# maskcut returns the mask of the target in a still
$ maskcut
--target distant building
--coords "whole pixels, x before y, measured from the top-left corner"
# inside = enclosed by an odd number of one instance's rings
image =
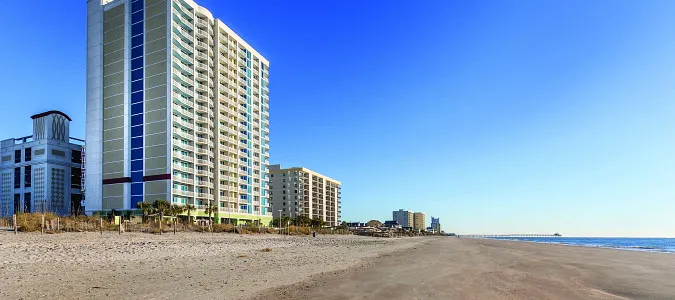
[[[82,213],[82,193],[83,179],[82,174],[83,142],[69,137],[69,127],[70,117],[59,111],[49,111],[39,114],[33,115],[33,134],[25,137],[5,139],[1,142],[0,185],[0,216],[9,216],[15,213],[26,212],[47,212],[63,215],[77,214]],[[71,139],[79,141],[79,144],[71,143]]]
[[[413,212],[401,209],[397,210],[399,211],[393,211],[393,221],[396,221],[400,226],[405,227],[414,227],[414,216]]]
[[[270,176],[270,199],[275,218],[280,216],[279,215],[292,217],[305,216],[311,219],[318,218],[324,221],[330,226],[338,226],[341,222],[341,182],[303,167],[295,167],[282,169],[280,164],[269,166]]]
[[[421,212],[415,212],[414,215],[413,219],[414,219],[413,225],[413,229],[418,231],[425,230],[426,226],[425,219],[425,214]]]
[[[384,228],[394,229],[398,229],[402,228],[400,224],[397,221],[393,220],[391,221],[385,221],[382,226]]]
[[[360,228],[368,226],[365,224],[367,223],[357,222],[347,222],[347,226],[350,228]]]
[[[431,228],[436,232],[441,232],[441,225],[439,219],[440,218],[437,218],[431,217]]]

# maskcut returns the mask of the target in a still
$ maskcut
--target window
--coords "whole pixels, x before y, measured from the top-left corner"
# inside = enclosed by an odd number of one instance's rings
[[[71,167],[71,188],[80,189],[81,189],[81,168],[77,168]]]
[[[21,195],[19,194],[14,194],[14,213],[18,213],[22,212],[23,208],[21,205]]]
[[[29,147],[24,149],[24,160],[28,162],[29,161],[31,161],[32,157],[32,149]]]
[[[25,166],[24,169],[24,187],[28,188],[31,187],[31,166]]]
[[[71,153],[71,162],[76,163],[82,163],[82,156],[81,151],[77,150],[72,150]],[[37,151],[36,149],[36,153],[37,155]]]
[[[21,169],[19,168],[15,168],[14,171],[14,188],[20,188],[21,186]]]
[[[15,150],[15,163],[20,163],[21,161],[21,150]]]
[[[24,194],[25,212],[31,212],[31,193],[26,193]]]

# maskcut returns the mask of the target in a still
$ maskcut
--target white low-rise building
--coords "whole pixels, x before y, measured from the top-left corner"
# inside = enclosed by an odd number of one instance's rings
[[[28,136],[6,139],[1,142],[0,167],[0,216],[6,217],[16,213],[27,212],[49,212],[61,215],[79,214],[83,212],[82,202],[83,198],[82,193],[83,180],[82,171],[83,152],[84,144],[81,140],[70,138],[69,133],[69,127],[70,117],[59,111],[49,111],[31,116],[33,123],[33,134]]]

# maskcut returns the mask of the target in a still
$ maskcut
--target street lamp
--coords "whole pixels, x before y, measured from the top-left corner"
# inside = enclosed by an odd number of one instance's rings
[[[282,210],[281,209],[277,211],[279,211],[279,222],[278,222],[280,230],[281,230],[282,225],[281,224],[281,214]]]

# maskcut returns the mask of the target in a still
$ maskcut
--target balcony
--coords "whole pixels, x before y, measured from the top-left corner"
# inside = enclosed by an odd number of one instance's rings
[[[202,19],[198,18],[196,21],[196,24],[201,27],[209,27],[210,23]]]
[[[193,139],[193,135],[192,134],[188,132],[184,132],[182,129],[178,128],[173,128],[172,130],[173,134],[181,138],[190,139],[188,140]]]
[[[175,170],[188,173],[192,173],[193,172],[193,168],[189,167],[182,166],[177,164],[172,164],[172,169]]]
[[[185,52],[186,52],[191,55],[194,51],[193,52],[193,47],[181,39],[176,37],[177,38],[173,38],[173,44],[175,45]]]
[[[199,92],[206,93],[208,92],[208,86],[204,84],[197,83],[195,86],[196,86],[196,90]]]
[[[173,179],[174,181],[179,182],[185,184],[193,185],[194,183],[194,179],[184,178],[180,176],[175,176]]]
[[[196,148],[196,151],[197,153],[206,155],[213,156],[213,152],[211,150],[204,148]]]
[[[195,111],[201,113],[208,114],[209,111],[206,106],[202,105],[198,105],[195,107]]]
[[[185,96],[180,93],[174,91],[172,94],[173,102],[182,106],[192,108],[192,101],[190,98],[186,98]]]
[[[194,193],[190,191],[185,191],[177,189],[172,189],[172,193],[175,195],[178,195],[188,197],[193,197]]]
[[[181,26],[173,26],[173,33],[178,37],[185,40],[189,41],[189,43],[194,43],[194,39],[193,35],[192,30],[189,26],[187,30],[186,28]],[[176,22],[172,24],[176,25]]]
[[[184,121],[180,119],[174,118],[174,124],[177,124],[185,128],[192,130],[194,130],[194,126],[192,123]]]
[[[176,57],[172,57],[171,61],[172,61],[174,66],[176,70],[180,71],[183,74],[188,74],[191,76],[193,72],[192,71],[192,64],[188,64],[184,62],[180,59]]]
[[[196,193],[196,198],[200,198],[205,199],[211,198],[213,196],[212,194],[204,193]]]
[[[197,159],[196,162],[197,164],[202,165],[211,166],[210,162],[207,160],[201,159]]]
[[[174,152],[173,155],[174,158],[182,160],[188,162],[193,162],[194,160],[194,158],[192,156],[180,154],[179,152]]]
[[[196,119],[198,122],[203,123],[208,123],[209,121],[210,120],[206,117],[202,116],[197,116]]]
[[[206,31],[198,28],[196,30],[196,34],[198,37],[205,38],[210,38],[210,34]]]
[[[203,51],[205,51],[210,48],[209,47],[207,43],[199,41],[197,41],[196,44],[196,48]],[[204,32],[203,30],[199,30],[198,28],[198,32]]]
[[[188,151],[193,152],[195,148],[192,146],[188,144],[180,143],[174,143],[174,146],[181,149]]]
[[[173,53],[173,55],[174,57],[179,59],[184,63],[188,65],[192,65],[194,64],[194,60],[190,55],[183,52],[174,50]]]
[[[181,30],[187,32],[186,35],[191,31],[193,31],[194,28],[191,21],[189,21],[187,17],[182,15],[176,10],[174,8],[173,22],[174,20],[173,24],[174,28],[177,27]]]
[[[200,51],[196,53],[196,57],[201,60],[208,60],[208,55]]]
[[[209,66],[206,64],[199,62],[197,62],[196,67],[199,70],[203,71],[207,71],[209,70]]]
[[[194,92],[189,88],[183,86],[177,82],[175,83],[177,84],[173,84],[174,91],[180,92],[183,96],[190,97],[194,97]]]
[[[172,106],[173,110],[173,112],[177,113],[177,114],[186,118],[193,118],[194,114],[189,109],[182,106],[174,103]]]

